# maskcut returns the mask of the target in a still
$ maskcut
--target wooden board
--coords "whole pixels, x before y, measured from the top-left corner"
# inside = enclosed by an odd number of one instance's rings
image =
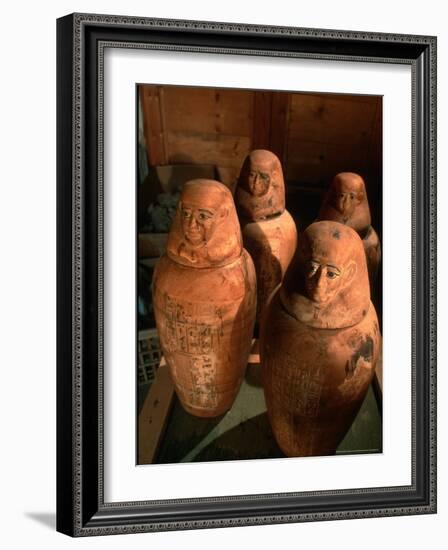
[[[140,99],[144,120],[144,132],[148,159],[148,163],[154,166],[166,163],[166,149],[164,139],[164,131],[160,93],[161,87],[148,85],[144,85],[139,87]]]
[[[286,181],[300,185],[326,186],[336,173],[342,171],[355,171],[364,176],[371,196],[381,176],[382,124],[381,98],[375,96],[299,93],[144,85],[141,91],[142,109],[145,119],[145,136],[150,164],[213,164],[219,167],[225,184],[232,188],[245,156],[254,148],[265,148],[273,151],[282,160]]]
[[[161,441],[172,404],[174,395],[174,388],[164,359],[163,358],[157,371],[155,379],[147,395],[138,419],[138,464],[149,464],[153,462]]]
[[[213,164],[223,166],[231,166],[240,169],[242,163],[251,146],[251,141],[249,137],[201,133],[196,135],[191,133],[171,132],[167,132],[167,139],[169,154],[168,162],[173,164],[181,162],[188,163],[197,163],[204,164],[206,161]]]
[[[251,149],[269,149],[270,145],[271,121],[272,97],[272,92],[256,92],[254,96],[253,113],[252,145]]]
[[[343,143],[325,143],[306,141],[300,141],[292,139],[288,141],[287,155],[289,160],[287,165],[285,177],[291,181],[317,184],[326,187],[337,173],[343,171],[351,171],[359,173],[365,178],[369,167],[366,149]]]
[[[327,186],[336,173],[343,171],[359,172],[365,178],[380,171],[381,167],[378,161],[378,139],[380,126],[378,117],[380,98],[372,96],[346,96],[315,94],[291,94],[286,152],[284,156],[286,178],[293,181]]]
[[[284,165],[289,131],[291,100],[291,94],[287,93],[274,93],[273,95],[271,113],[271,123],[270,140],[268,149],[277,155]]]
[[[200,88],[174,87],[164,86],[164,104],[166,129],[172,132],[190,133],[194,135],[200,133],[250,137],[252,132],[252,116],[253,92],[241,90],[235,90]]]
[[[375,119],[377,102],[377,98],[373,96],[351,96],[300,94],[291,94],[289,132],[289,139],[323,143],[343,143],[348,145],[355,144],[360,146],[369,145]]]

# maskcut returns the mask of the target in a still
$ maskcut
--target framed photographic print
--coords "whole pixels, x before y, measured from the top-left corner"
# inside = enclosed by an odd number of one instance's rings
[[[75,536],[427,513],[436,512],[435,366],[436,43],[433,37],[77,14],[58,19],[58,531]]]

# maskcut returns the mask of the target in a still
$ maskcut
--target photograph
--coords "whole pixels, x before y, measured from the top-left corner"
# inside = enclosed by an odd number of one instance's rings
[[[180,86],[143,83],[137,85],[137,274],[137,369],[138,421],[137,464],[150,464],[320,456],[340,454],[382,453],[382,366],[381,337],[382,315],[382,96],[372,95]]]

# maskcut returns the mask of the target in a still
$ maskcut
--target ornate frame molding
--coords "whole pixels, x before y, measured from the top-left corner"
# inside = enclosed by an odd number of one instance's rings
[[[84,536],[165,530],[188,529],[432,513],[436,511],[436,61],[436,37],[283,27],[84,14],[74,14],[58,20],[58,521],[57,530],[73,536]],[[197,52],[409,64],[412,68],[412,241],[413,257],[412,282],[413,340],[412,363],[412,482],[411,486],[348,490],[137,502],[105,503],[102,478],[103,312],[103,65],[104,47],[143,48]],[[88,123],[92,113],[97,115],[97,126]],[[97,314],[87,316],[87,306]],[[94,422],[86,420],[93,414],[97,415]]]

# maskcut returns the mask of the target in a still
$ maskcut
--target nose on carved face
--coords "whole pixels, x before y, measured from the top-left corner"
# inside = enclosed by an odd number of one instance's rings
[[[313,284],[314,294],[318,297],[323,297],[326,291],[327,287],[327,280],[325,271],[321,266],[314,276],[312,286]]]
[[[192,214],[189,219],[188,222],[188,226],[191,228],[197,227],[198,225],[196,217],[194,214]]]
[[[252,177],[252,182],[251,182],[254,187],[256,187],[258,184],[260,180],[259,174],[257,173],[255,173]]]
[[[322,288],[326,287],[326,275],[325,271],[323,267],[320,267],[317,271],[315,275],[315,280],[316,288]]]
[[[350,213],[351,210],[353,206],[353,202],[351,197],[347,194],[346,194],[338,196],[337,201],[336,200],[337,207],[340,212],[345,214]]]

